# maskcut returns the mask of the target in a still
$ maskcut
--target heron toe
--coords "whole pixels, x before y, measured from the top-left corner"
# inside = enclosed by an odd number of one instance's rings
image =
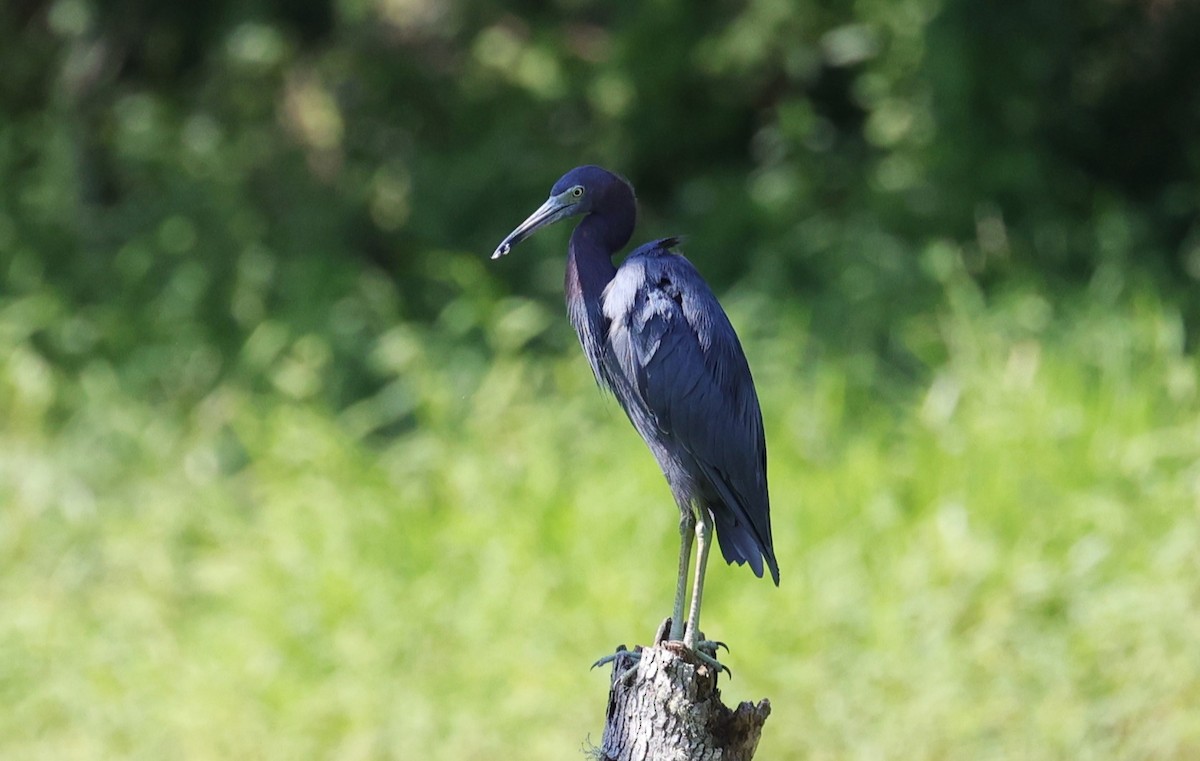
[[[724,671],[732,679],[732,672],[728,667],[718,661],[716,657],[718,648],[723,647],[729,653],[729,648],[724,642],[701,639],[692,650],[700,661],[713,668],[718,672]]]
[[[623,644],[618,646],[614,653],[601,657],[592,664],[591,670],[609,663],[614,663],[614,671],[623,666],[622,670],[614,677],[614,681],[618,681],[628,684],[631,677],[636,673],[638,663],[641,658],[641,648],[630,651]]]

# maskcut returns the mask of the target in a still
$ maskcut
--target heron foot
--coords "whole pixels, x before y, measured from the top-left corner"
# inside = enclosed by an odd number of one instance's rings
[[[619,674],[615,677],[615,681],[628,685],[632,677],[636,673],[638,664],[641,658],[641,648],[639,647],[632,651],[628,650],[624,644],[618,646],[615,652],[600,658],[592,664],[591,669],[612,663],[614,664],[614,670],[623,667]]]
[[[628,686],[637,669],[637,665],[640,660],[642,647],[638,646],[632,651],[628,650],[624,644],[618,646],[614,653],[601,657],[592,664],[591,670],[624,659],[630,664],[615,678]],[[672,617],[666,617],[658,628],[653,640],[653,646],[657,647],[668,641],[672,623]]]
[[[719,648],[724,648],[726,652],[730,652],[728,645],[721,641],[706,639],[703,632],[696,632],[693,638],[691,629],[680,643],[696,655],[698,660],[719,672],[724,671],[732,679],[732,672],[728,667],[718,661],[716,656]],[[671,619],[668,619],[661,625],[654,645],[661,645],[665,640],[666,634],[670,627]]]
[[[718,648],[724,648],[726,652],[731,652],[729,647],[725,642],[721,641],[702,639],[696,643],[696,650],[705,652],[715,657]]]
[[[719,647],[723,647],[729,653],[729,648],[724,642],[701,639],[692,650],[699,660],[714,669],[719,673],[723,671],[732,679],[732,671],[726,666],[718,661],[716,656]]]
[[[718,649],[723,648],[729,653],[729,646],[721,641],[705,639],[703,633],[698,633],[699,638],[693,645],[686,642],[668,639],[672,620],[669,616],[658,626],[652,645],[656,647],[669,643],[687,650],[694,654],[697,660],[719,673],[723,671],[732,679],[732,671],[717,659]],[[615,680],[627,685],[635,674],[642,654],[642,646],[636,646],[634,650],[630,650],[623,644],[617,647],[615,651],[596,660],[590,667],[592,669],[614,663],[614,669],[620,669]]]

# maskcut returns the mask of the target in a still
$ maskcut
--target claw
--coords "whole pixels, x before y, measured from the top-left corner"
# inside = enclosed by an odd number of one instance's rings
[[[714,654],[718,648],[724,648],[727,652],[731,652],[727,644],[722,641],[710,640],[702,640],[697,643],[697,648],[703,648],[706,650],[711,650]]]

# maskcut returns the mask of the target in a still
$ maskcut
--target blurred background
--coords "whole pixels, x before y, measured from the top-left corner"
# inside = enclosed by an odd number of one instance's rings
[[[603,728],[608,676],[587,666],[619,643],[646,643],[671,605],[678,517],[661,474],[617,406],[598,393],[563,313],[561,281],[568,225],[543,233],[498,263],[487,256],[570,166],[598,162],[630,177],[642,202],[635,242],[678,233],[738,327],[758,383],[767,429],[780,588],[716,561],[710,567],[704,629],[732,646],[725,701],[772,699],[762,759],[1191,759],[1200,751],[1200,406],[1195,342],[1200,318],[1200,5],[1174,0],[1072,2],[941,0],[500,3],[453,0],[222,0],[175,4],[128,0],[9,0],[0,7],[0,694],[0,757],[18,759],[545,759],[581,756]]]

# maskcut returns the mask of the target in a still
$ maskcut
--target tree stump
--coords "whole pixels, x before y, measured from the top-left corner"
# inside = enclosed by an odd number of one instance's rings
[[[715,670],[699,660],[679,642],[663,642],[653,647],[636,649],[642,654],[636,665],[636,671],[624,680],[620,679],[634,664],[634,655],[619,652],[614,661],[603,741],[595,757],[601,761],[750,761],[756,749],[764,722],[770,713],[770,702],[764,698],[757,705],[743,701],[735,711],[721,703]]]

